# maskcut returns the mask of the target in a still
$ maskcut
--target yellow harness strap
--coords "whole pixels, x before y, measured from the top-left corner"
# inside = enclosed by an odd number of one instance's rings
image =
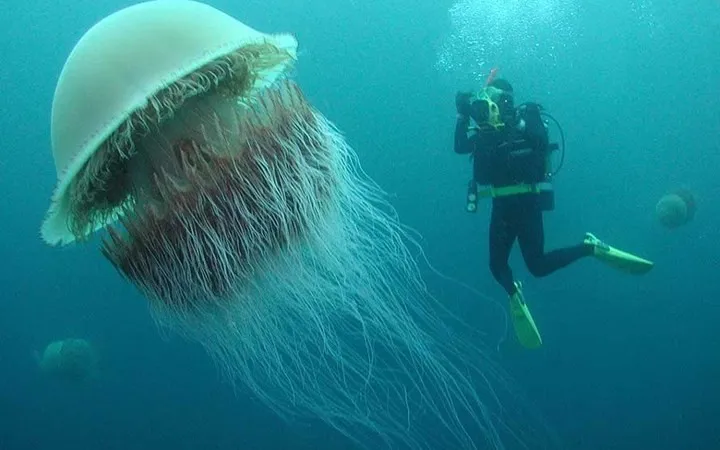
[[[552,190],[551,184],[543,182],[544,183],[522,184],[498,187],[489,187],[478,191],[476,195],[480,198],[492,198],[523,194],[533,193],[537,194],[546,191]]]

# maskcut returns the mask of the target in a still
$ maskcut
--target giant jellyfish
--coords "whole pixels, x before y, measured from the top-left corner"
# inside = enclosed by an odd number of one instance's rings
[[[187,0],[158,0],[134,5],[109,15],[89,29],[72,50],[59,77],[52,107],[51,137],[58,183],[41,233],[50,245],[65,245],[101,234],[103,256],[148,299],[154,319],[162,326],[202,344],[234,386],[246,388],[283,417],[304,416],[323,420],[359,443],[368,434],[389,444],[420,448],[501,448],[504,424],[491,379],[503,380],[481,351],[458,338],[441,318],[442,303],[429,294],[411,251],[413,243],[377,185],[362,172],[355,154],[332,123],[310,104],[292,77],[298,42],[289,34],[264,34],[207,5]],[[433,427],[419,426],[426,417]]]

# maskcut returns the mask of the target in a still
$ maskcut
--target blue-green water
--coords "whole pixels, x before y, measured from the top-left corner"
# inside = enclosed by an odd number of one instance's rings
[[[719,331],[720,309],[718,199],[720,192],[716,169],[720,164],[720,6],[717,2],[611,1],[594,7],[567,0],[507,2],[505,9],[486,1],[351,1],[225,0],[210,3],[264,32],[293,32],[301,43],[297,79],[310,100],[344,132],[368,173],[388,191],[403,221],[421,233],[425,250],[437,268],[505,305],[504,296],[487,269],[487,204],[474,216],[464,212],[465,184],[471,173],[468,159],[452,153],[455,91],[479,84],[492,66],[512,81],[519,99],[540,101],[562,124],[568,141],[565,167],[556,180],[557,209],[546,216],[547,244],[552,247],[576,242],[590,229],[609,242],[654,259],[657,267],[645,277],[627,277],[588,259],[540,281],[529,277],[516,251],[512,259],[545,340],[543,348],[529,353],[503,343],[495,355],[554,433],[561,449],[720,449]],[[1,87],[0,212],[0,449],[351,449],[349,443],[321,425],[284,424],[240,390],[235,396],[198,345],[158,333],[142,297],[97,255],[96,244],[50,249],[39,239],[39,228],[56,181],[49,143],[49,116],[55,82],[68,53],[84,31],[102,17],[132,2],[82,0],[61,4],[34,0],[5,2],[0,13]],[[54,339],[82,336],[96,343],[103,359],[100,378],[77,387],[41,375],[32,354]],[[428,273],[428,281],[484,332],[492,349],[504,338],[504,318],[496,306]],[[673,232],[658,226],[653,207],[661,195],[681,185],[694,191],[699,205],[696,220]]]

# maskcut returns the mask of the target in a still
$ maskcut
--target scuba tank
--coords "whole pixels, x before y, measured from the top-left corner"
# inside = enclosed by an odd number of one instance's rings
[[[526,128],[533,128],[538,129],[541,127],[547,131],[549,127],[549,122],[552,121],[556,126],[560,136],[561,144],[548,142],[548,151],[546,161],[546,177],[548,180],[554,177],[561,169],[564,162],[565,146],[565,141],[563,129],[557,120],[550,114],[546,112],[540,104],[530,102],[526,102],[518,106],[516,110],[518,115],[523,116]],[[560,151],[560,160],[557,167],[553,168],[552,157],[554,151]],[[535,109],[537,114],[524,114],[530,108]]]

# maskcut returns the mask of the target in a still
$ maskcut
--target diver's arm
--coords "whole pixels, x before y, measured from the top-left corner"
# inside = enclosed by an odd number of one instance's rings
[[[469,117],[459,114],[458,114],[455,131],[454,146],[454,151],[459,154],[467,154],[473,151],[472,139],[468,136],[469,126]]]
[[[455,100],[457,115],[457,119],[454,138],[454,152],[460,154],[467,154],[473,151],[472,139],[468,136],[471,111],[471,104],[472,92],[457,92],[456,95]]]

